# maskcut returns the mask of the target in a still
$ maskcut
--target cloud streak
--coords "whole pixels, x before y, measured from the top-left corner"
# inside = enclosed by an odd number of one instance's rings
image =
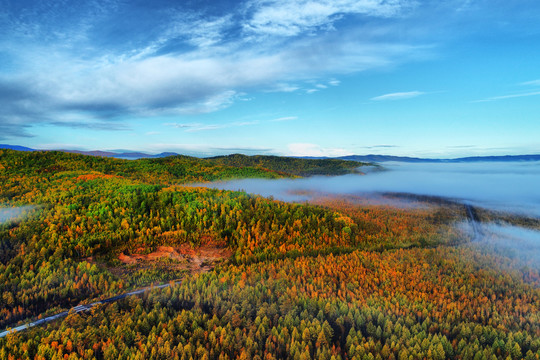
[[[296,120],[299,118],[296,116],[287,116],[264,121],[259,120],[243,121],[238,121],[226,123],[216,124],[190,123],[164,123],[163,125],[172,127],[180,129],[184,129],[185,132],[194,132],[214,130],[225,129],[229,128],[249,126],[258,125],[262,123],[283,122]]]
[[[411,91],[407,92],[399,92],[386,94],[374,97],[369,100],[376,101],[393,101],[398,100],[409,99],[417,97],[425,94],[424,92],[418,91]]]
[[[540,79],[536,79],[538,80],[534,80],[521,83],[520,85],[527,86],[540,86]]]
[[[503,100],[517,98],[534,96],[538,96],[540,95],[540,91],[536,91],[534,92],[530,92],[517,94],[513,94],[498,96],[488,98],[480,100],[472,101],[475,102],[489,102]]]
[[[288,156],[323,157],[337,157],[342,156],[351,155],[351,153],[345,149],[341,148],[330,148],[322,147],[316,144],[308,143],[293,143],[288,145]]]
[[[396,148],[400,146],[394,145],[373,145],[371,146],[362,146],[359,148],[370,149],[388,148]]]
[[[391,17],[399,15],[405,8],[413,6],[414,2],[399,0],[394,1],[376,0],[324,0],[320,1],[292,0],[281,0],[259,1],[255,0],[247,3],[247,11],[252,11],[252,16],[244,25],[244,31],[258,34],[284,36],[296,36],[302,33],[321,29],[326,30],[332,30],[334,23],[340,20],[346,14],[358,14],[371,17]]]
[[[288,116],[286,117],[282,117],[270,120],[272,122],[278,122],[291,121],[296,120],[299,118],[296,116]]]

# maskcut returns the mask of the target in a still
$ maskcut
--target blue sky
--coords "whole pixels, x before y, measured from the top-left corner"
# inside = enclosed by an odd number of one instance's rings
[[[451,0],[445,1],[403,0],[349,0],[147,1],[111,0],[67,1],[0,0],[0,142],[45,149],[172,151],[199,156],[231,153],[330,156],[371,153],[431,157],[540,153],[540,3],[536,0]]]

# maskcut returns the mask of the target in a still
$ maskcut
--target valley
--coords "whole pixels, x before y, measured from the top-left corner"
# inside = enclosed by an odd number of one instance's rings
[[[180,158],[127,161],[61,153],[23,153],[4,149],[0,155],[2,208],[25,208],[2,221],[1,228],[0,286],[2,295],[0,323],[3,330],[38,321],[86,304],[95,304],[87,311],[72,311],[64,317],[0,338],[0,358],[46,358],[65,357],[92,359],[129,358],[318,358],[322,359],[409,358],[523,357],[533,359],[540,352],[540,275],[534,259],[498,246],[495,241],[477,241],[473,222],[499,240],[494,224],[510,223],[538,229],[538,219],[463,204],[450,199],[389,193],[370,197],[362,194],[341,194],[296,188],[288,192],[309,196],[310,200],[297,203],[240,192],[203,187],[201,167],[216,180],[256,176],[305,180],[305,169],[315,176],[326,168],[333,175],[337,165],[357,170],[361,165],[322,160],[296,160],[237,158],[214,162]],[[138,296],[117,297],[135,291]],[[154,289],[137,293],[149,285]],[[352,175],[363,179],[373,175]]]

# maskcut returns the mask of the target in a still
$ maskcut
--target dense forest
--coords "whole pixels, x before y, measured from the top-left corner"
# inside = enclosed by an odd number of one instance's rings
[[[134,160],[125,160],[113,158],[91,156],[55,151],[14,152],[13,150],[0,150],[0,169],[4,172],[3,176],[33,176],[40,174],[43,179],[69,171],[76,171],[85,172],[92,171],[156,184],[173,183],[188,183],[239,178],[273,178],[318,175],[337,175],[358,172],[360,166],[372,164],[332,159],[316,160],[270,156],[254,156],[234,155],[204,159],[179,155],[160,158],[150,158]]]
[[[0,338],[0,359],[284,359],[540,359],[540,277],[537,269],[470,242],[458,225],[466,217],[463,207],[431,205],[400,209],[383,206],[361,205],[338,198],[322,199],[315,204],[288,203],[242,193],[187,186],[191,183],[233,178],[254,177],[272,178],[355,172],[360,163],[341,161],[234,156],[202,159],[179,156],[131,161],[54,152],[21,152],[0,149],[0,202],[3,208],[23,207],[22,213],[0,224],[0,329],[144,286],[180,279],[184,282],[96,308],[90,312],[73,314],[48,325]],[[194,258],[209,251],[219,254],[212,263],[194,263]]]
[[[351,173],[360,173],[359,167],[364,165],[379,166],[373,164],[335,159],[306,159],[289,157],[267,156],[258,155],[254,156],[248,156],[240,154],[232,154],[234,155],[212,157],[205,160],[216,164],[239,167],[249,167],[264,168],[293,175],[301,176],[324,175],[341,175]]]

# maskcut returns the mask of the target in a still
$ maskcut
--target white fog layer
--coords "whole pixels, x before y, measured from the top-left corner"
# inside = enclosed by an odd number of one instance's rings
[[[305,191],[317,191],[344,195],[349,194],[359,195],[373,193],[399,192],[452,198],[486,208],[509,211],[535,217],[540,217],[540,162],[487,162],[485,163],[444,163],[422,164],[398,163],[384,163],[384,167],[387,171],[371,171],[364,175],[349,175],[328,177],[322,176],[291,180],[291,179],[268,180],[256,179],[238,180],[202,185],[220,189],[235,190],[243,190],[247,192],[289,201],[300,201],[309,200],[305,194],[298,195],[294,193]]]
[[[0,225],[6,222],[11,221],[16,221],[21,220],[25,217],[27,212],[28,212],[34,208],[33,206],[22,206],[20,207],[10,207],[12,208],[4,207],[0,207]]]

